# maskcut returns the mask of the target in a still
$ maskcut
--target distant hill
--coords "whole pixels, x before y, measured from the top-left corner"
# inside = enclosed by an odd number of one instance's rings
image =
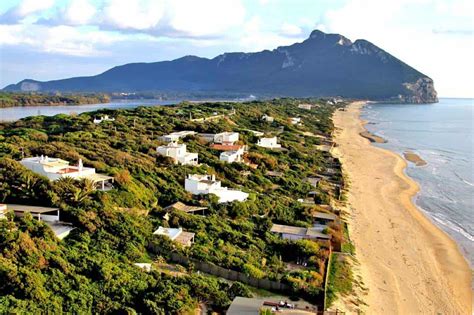
[[[12,91],[78,92],[168,92],[177,93],[227,95],[233,94],[263,96],[283,96],[306,97],[337,96],[375,100],[388,100],[402,102],[425,103],[437,102],[437,94],[434,88],[433,80],[366,40],[357,40],[353,42],[339,34],[327,34],[315,29],[304,42],[255,53],[226,53],[210,59],[193,56],[186,56],[175,60],[150,63],[133,63],[115,67],[99,75],[42,82],[28,79],[8,86],[3,90]]]

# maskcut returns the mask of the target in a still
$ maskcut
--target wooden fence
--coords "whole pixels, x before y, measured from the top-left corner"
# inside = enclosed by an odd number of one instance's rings
[[[291,292],[291,287],[288,285],[277,281],[266,279],[260,279],[253,277],[247,275],[243,273],[218,266],[211,263],[195,260],[197,259],[188,258],[177,253],[171,253],[170,258],[171,261],[187,266],[192,264],[196,270],[197,270],[233,281],[238,281],[249,285],[254,287],[261,288],[266,290],[282,292],[287,293]]]

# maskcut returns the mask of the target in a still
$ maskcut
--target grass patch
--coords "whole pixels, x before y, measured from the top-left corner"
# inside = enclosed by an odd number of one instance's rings
[[[353,275],[350,264],[344,259],[337,254],[332,253],[332,256],[327,287],[326,296],[326,307],[330,307],[336,299],[338,295],[345,295],[351,293],[353,288]]]

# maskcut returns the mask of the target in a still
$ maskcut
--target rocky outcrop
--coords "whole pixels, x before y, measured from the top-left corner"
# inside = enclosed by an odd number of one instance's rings
[[[416,82],[412,83],[405,83],[404,85],[409,92],[405,95],[401,95],[400,100],[405,103],[413,103],[417,104],[426,103],[434,103],[438,102],[437,93],[434,87],[433,79],[426,77],[421,77]]]

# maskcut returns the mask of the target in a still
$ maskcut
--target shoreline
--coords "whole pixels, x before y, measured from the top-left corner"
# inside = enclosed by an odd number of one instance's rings
[[[360,266],[355,268],[369,289],[365,298],[368,306],[367,312],[377,314],[437,314],[472,314],[471,270],[457,243],[429,219],[413,202],[413,198],[419,190],[418,184],[404,173],[407,163],[402,157],[391,151],[371,145],[368,139],[362,137],[360,133],[366,131],[364,124],[359,115],[364,102],[354,102],[344,111],[337,111],[333,117],[335,126],[339,129],[335,138],[337,144],[336,153],[341,159],[344,171],[350,178],[348,201],[350,209],[347,214],[350,236],[355,246]]]

